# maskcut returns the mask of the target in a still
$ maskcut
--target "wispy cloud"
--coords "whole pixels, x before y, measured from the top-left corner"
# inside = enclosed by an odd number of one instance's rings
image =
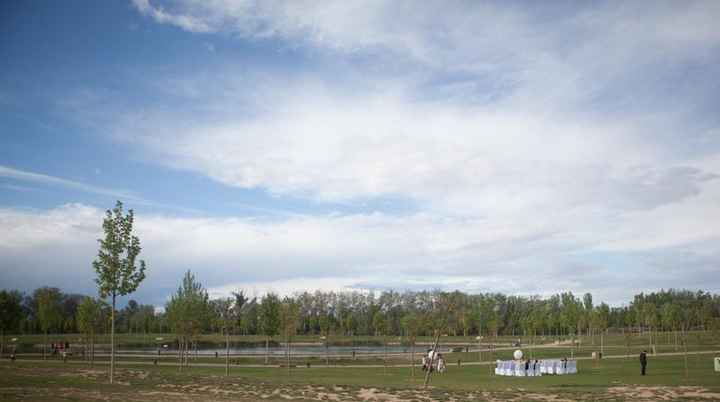
[[[170,210],[193,214],[202,214],[203,212],[199,210],[180,206],[161,203],[147,199],[131,191],[97,186],[92,185],[81,182],[35,172],[31,172],[0,165],[0,177],[3,177],[15,180],[62,188],[75,190],[87,193],[99,195],[128,202]],[[16,186],[15,190],[19,191],[22,189]]]
[[[209,32],[214,30],[210,25],[201,20],[190,15],[174,14],[165,12],[162,7],[155,7],[150,4],[149,0],[132,0],[134,5],[142,14],[150,16],[159,23],[164,23],[174,25],[191,32]]]
[[[16,180],[66,188],[94,194],[112,197],[125,200],[140,201],[146,201],[129,191],[127,191],[95,186],[80,182],[49,175],[21,170],[16,169],[9,167],[0,165],[0,177],[4,177]]]

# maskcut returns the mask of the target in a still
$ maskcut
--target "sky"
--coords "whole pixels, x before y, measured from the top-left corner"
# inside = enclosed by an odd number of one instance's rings
[[[93,268],[104,211],[120,200],[134,211],[148,276],[131,298],[161,306],[190,269],[215,298],[239,289],[257,295],[270,291],[286,294],[306,290],[454,290],[545,296],[556,292],[593,293],[596,299],[619,305],[638,293],[675,287],[720,292],[720,31],[720,1],[551,2],[517,1],[322,1],[140,0],[103,2],[78,0],[69,2],[0,2],[0,287],[28,291],[47,284],[71,292],[97,294]]]

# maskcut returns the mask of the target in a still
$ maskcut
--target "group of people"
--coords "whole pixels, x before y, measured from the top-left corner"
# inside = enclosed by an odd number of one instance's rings
[[[71,351],[69,341],[59,342],[55,343],[55,342],[51,343],[51,351],[52,356],[61,355],[64,361],[66,360]]]
[[[431,372],[435,370],[440,373],[444,373],[446,370],[446,363],[444,358],[441,353],[435,353],[432,349],[428,349],[427,355],[423,356],[422,361],[422,370]],[[435,365],[432,363],[435,362]]]

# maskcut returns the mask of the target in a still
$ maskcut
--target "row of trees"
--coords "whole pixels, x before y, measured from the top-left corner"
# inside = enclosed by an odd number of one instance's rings
[[[251,298],[242,292],[236,292],[232,297],[211,300],[193,274],[188,272],[182,280],[182,285],[162,311],[154,306],[140,304],[133,300],[116,312],[118,333],[150,333],[177,332],[177,315],[190,314],[196,318],[179,332],[191,336],[204,333],[223,333],[231,326],[234,333],[248,335],[265,334],[267,327],[278,327],[283,315],[283,303],[291,303],[289,314],[296,317],[295,335],[404,335],[407,326],[404,322],[408,316],[425,316],[433,311],[439,298],[448,298],[456,308],[448,318],[447,332],[452,335],[592,335],[609,328],[631,328],[638,331],[678,330],[682,328],[711,329],[720,317],[720,296],[700,291],[669,290],[637,295],[627,306],[611,307],[604,302],[594,306],[592,295],[588,293],[581,298],[569,292],[546,297],[508,296],[496,293],[480,294],[435,291],[405,292],[385,291],[378,294],[371,292],[303,292],[281,299],[272,293],[260,298]],[[79,313],[88,296],[64,293],[53,287],[42,287],[27,295],[15,290],[0,290],[0,331],[26,334],[83,332],[84,324]],[[430,335],[433,329],[430,323],[419,323],[419,335]],[[104,332],[108,322],[101,320],[97,331]],[[103,305],[98,309],[110,313],[111,309]],[[181,300],[192,300],[188,305]]]
[[[8,319],[7,329],[17,333],[30,334],[44,333],[43,325],[47,325],[49,331],[53,333],[78,333],[83,331],[77,317],[78,310],[87,296],[82,294],[66,293],[55,287],[43,287],[37,289],[29,294],[24,294],[16,290],[8,290],[0,291],[0,303],[14,309],[2,315]],[[156,315],[154,306],[140,304],[134,300],[130,300],[125,307],[116,312],[116,326],[119,333],[151,333],[164,332],[168,330],[162,319],[162,315]],[[44,320],[40,319],[41,305],[46,315]]]

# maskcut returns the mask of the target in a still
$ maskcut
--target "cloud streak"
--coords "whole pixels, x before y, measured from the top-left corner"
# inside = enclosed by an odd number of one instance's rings
[[[15,180],[65,188],[100,195],[135,201],[142,201],[142,199],[132,193],[132,192],[90,185],[80,182],[49,175],[21,170],[16,169],[9,167],[0,165],[0,177],[3,177]]]

